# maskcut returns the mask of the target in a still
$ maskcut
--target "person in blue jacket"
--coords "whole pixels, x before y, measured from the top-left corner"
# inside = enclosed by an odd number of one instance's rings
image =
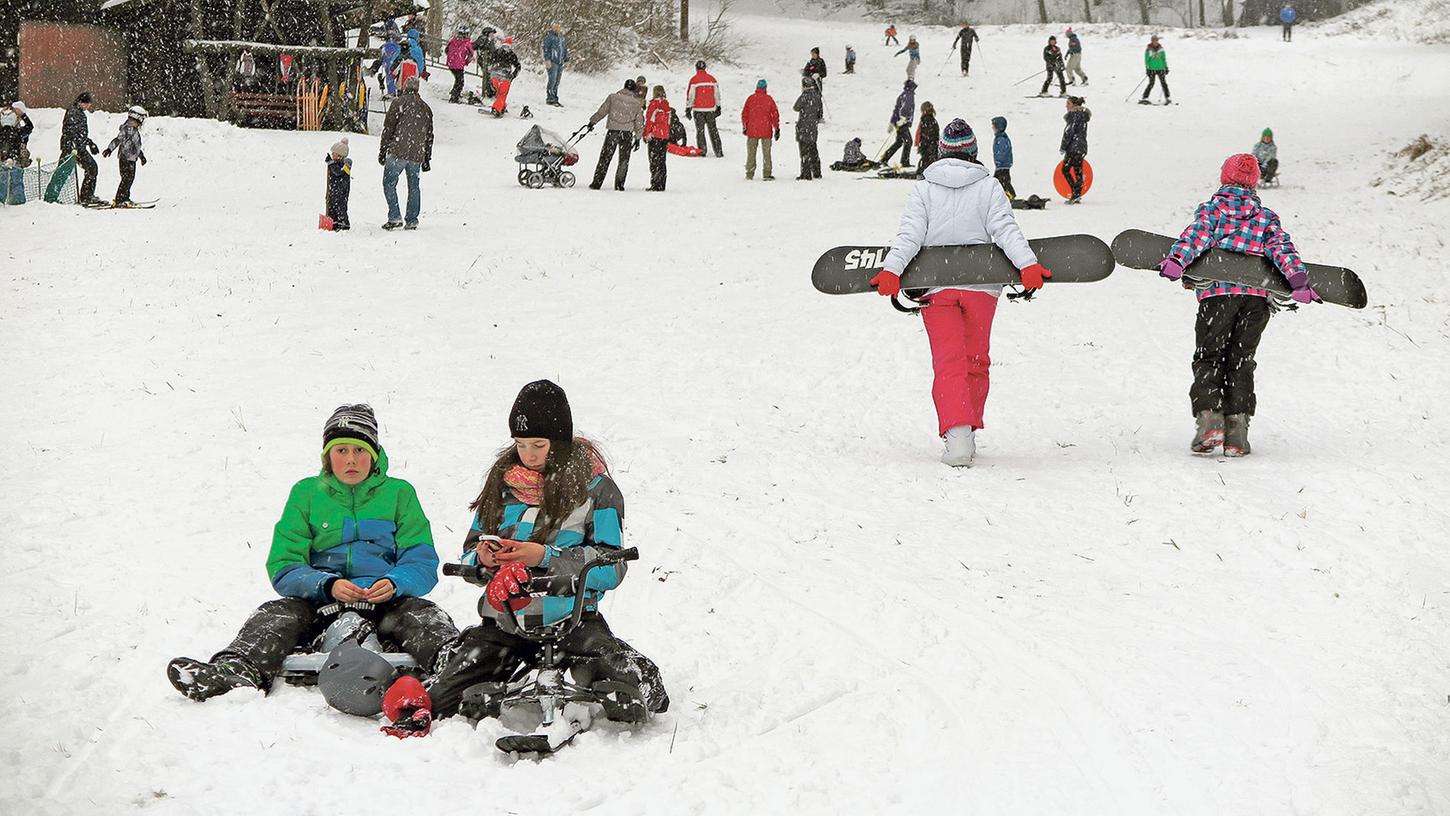
[[[1293,3],[1287,3],[1280,9],[1279,18],[1282,24],[1282,41],[1288,42],[1292,41],[1292,28],[1297,18],[1297,13],[1292,4]]]
[[[542,49],[544,58],[547,64],[547,104],[562,107],[558,97],[558,87],[564,66],[568,59],[567,44],[560,25],[556,23],[552,26],[551,30],[543,39]]]
[[[402,48],[398,41],[398,34],[390,33],[387,39],[380,48],[379,59],[375,66],[381,69],[385,84],[385,97],[392,97],[397,95],[396,64],[402,52]]]
[[[993,144],[993,156],[995,168],[994,176],[1000,183],[1009,200],[1016,199],[1015,190],[1012,184],[1010,172],[1013,162],[1013,152],[1011,140],[1006,134],[1007,120],[1001,116],[992,118],[991,123],[995,134]]]
[[[424,80],[428,79],[429,74],[427,70],[426,55],[421,42],[422,32],[416,28],[408,31],[409,44],[408,49],[408,57],[414,61],[417,66],[419,76]]]
[[[889,164],[892,156],[898,149],[902,150],[901,166],[910,165],[910,156],[912,141],[912,127],[916,108],[914,98],[914,92],[917,85],[912,79],[906,79],[893,109],[890,127],[896,134],[896,140],[881,159],[881,164]]]

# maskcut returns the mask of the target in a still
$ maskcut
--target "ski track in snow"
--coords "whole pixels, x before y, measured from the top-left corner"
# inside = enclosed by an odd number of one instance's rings
[[[1083,32],[1094,186],[1081,207],[1018,213],[1028,237],[1139,228],[1175,233],[1216,185],[1219,163],[1274,127],[1286,184],[1263,192],[1308,259],[1355,267],[1371,291],[1366,311],[1321,307],[1275,316],[1260,349],[1253,457],[1233,462],[1187,456],[1194,299],[1150,273],[1120,268],[1101,285],[1049,287],[1035,304],[1000,304],[994,339],[993,389],[977,467],[961,473],[939,465],[924,331],[874,297],[825,298],[809,288],[809,263],[832,244],[890,242],[909,186],[829,172],[823,183],[799,184],[789,113],[809,46],[820,45],[830,64],[820,153],[829,164],[852,135],[880,142],[906,64],[876,43],[881,23],[742,17],[743,67],[723,67],[725,160],[670,158],[668,194],[647,195],[645,151],[633,154],[628,194],[585,190],[601,134],[583,141],[580,190],[524,190],[514,183],[513,145],[530,125],[444,104],[447,82],[426,88],[440,130],[418,233],[384,233],[375,137],[353,135],[352,233],[314,231],[330,134],[277,133],[155,117],[136,196],[162,198],[147,214],[34,205],[0,210],[6,268],[0,351],[9,386],[0,417],[10,619],[0,689],[12,704],[0,791],[7,813],[330,814],[341,808],[527,813],[1438,814],[1450,812],[1450,605],[1447,306],[1439,275],[1450,203],[1414,204],[1368,188],[1385,155],[1418,134],[1446,128],[1447,48],[1300,35],[1287,47],[1269,27],[1230,41],[1166,37],[1176,108],[1144,108],[1121,100],[1140,76],[1142,39],[1115,25]],[[270,593],[262,565],[287,487],[317,467],[318,428],[335,404],[366,399],[377,408],[393,472],[417,486],[443,558],[452,559],[517,387],[544,376],[568,389],[580,430],[602,441],[627,498],[627,538],[644,556],[605,604],[614,629],[663,666],[673,708],[637,730],[601,722],[554,758],[513,763],[492,748],[501,724],[443,721],[428,740],[387,740],[371,722],[334,713],[312,688],[229,694],[199,707],[172,692],[162,670],[172,655],[210,656]],[[1009,117],[1018,192],[1046,194],[1061,129],[1061,100],[1022,98],[1048,26],[986,27],[970,81],[941,67],[953,30],[901,27],[924,44],[918,100],[970,121],[989,155],[991,115]],[[786,120],[772,184],[744,182],[738,105],[763,74]],[[562,134],[580,125],[615,81],[565,74],[562,112],[541,105],[542,78],[526,73],[513,98]],[[446,579],[432,595],[462,626],[474,621],[475,589]],[[32,148],[54,147],[61,111],[38,110]],[[91,116],[98,143],[114,134],[119,115]],[[858,75],[837,73],[845,43],[858,47]],[[666,86],[678,103],[689,72],[680,68]],[[110,193],[116,165],[103,162],[100,193]]]

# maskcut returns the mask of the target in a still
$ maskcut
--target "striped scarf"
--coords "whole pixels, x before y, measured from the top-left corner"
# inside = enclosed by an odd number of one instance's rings
[[[539,506],[542,501],[545,483],[545,478],[542,472],[534,471],[520,464],[514,466],[507,471],[504,477],[504,483],[520,501],[529,506]]]

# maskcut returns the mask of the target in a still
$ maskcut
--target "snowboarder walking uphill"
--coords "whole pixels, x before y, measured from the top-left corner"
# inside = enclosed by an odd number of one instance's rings
[[[590,119],[587,126],[591,132],[599,121],[606,120],[607,131],[590,189],[601,190],[612,156],[618,153],[614,187],[617,191],[623,191],[628,172],[630,152],[638,149],[644,125],[644,113],[638,102],[635,80],[625,80],[622,89],[607,96],[595,114]]]
[[[120,175],[120,182],[112,204],[117,207],[132,205],[131,188],[135,178],[137,160],[142,166],[148,162],[143,149],[140,129],[148,115],[144,108],[134,104],[127,112],[127,119],[121,126],[117,135],[103,152],[103,157],[109,158],[112,152],[117,152]]]
[[[954,51],[960,43],[961,76],[969,76],[969,69],[973,44],[979,40],[978,34],[970,24],[964,22],[952,44]]]
[[[716,121],[721,111],[719,100],[718,84],[715,78],[706,71],[706,64],[702,59],[695,63],[696,72],[687,85],[686,100],[686,119],[694,117],[696,129],[696,146],[702,150],[706,149],[705,137],[707,129],[715,157],[723,157],[722,145]]]
[[[350,230],[348,210],[352,161],[348,156],[349,152],[348,138],[344,137],[341,141],[333,145],[327,157],[327,176],[325,206],[325,214],[331,219],[333,231]]]
[[[881,270],[871,281],[883,297],[900,294],[900,275],[922,247],[996,243],[1020,271],[1024,288],[1038,289],[1052,273],[1041,266],[1014,219],[1010,204],[1002,188],[977,160],[977,143],[971,127],[961,119],[955,119],[944,128],[939,145],[941,155],[911,190],[898,232]],[[954,467],[972,466],[975,454],[975,430],[984,427],[984,410],[989,388],[990,336],[1001,285],[930,288],[924,296],[923,317],[931,349],[934,373],[933,396],[945,449],[940,461]]]
[[[647,152],[650,168],[650,180],[649,191],[665,191],[667,178],[666,160],[667,150],[671,137],[671,111],[663,85],[657,85],[653,87],[652,97],[645,114],[644,135],[648,142]]]
[[[489,67],[489,77],[494,93],[494,101],[491,106],[492,113],[495,118],[501,118],[507,111],[507,100],[512,81],[517,77],[521,70],[519,59],[513,50],[513,38],[509,37],[504,39],[494,50]]]
[[[792,107],[797,115],[795,129],[801,168],[798,180],[820,179],[821,175],[821,164],[817,143],[819,123],[823,116],[823,105],[819,88],[810,76],[802,77],[802,92]]]
[[[1088,78],[1081,68],[1082,48],[1080,40],[1071,28],[1067,28],[1066,33],[1068,40],[1068,47],[1066,67],[1067,68],[1068,84],[1076,84],[1076,79],[1080,77],[1082,86],[1088,85]]]
[[[321,472],[294,484],[275,529],[265,568],[279,598],[265,603],[252,613],[230,644],[205,662],[181,656],[168,663],[167,677],[179,693],[199,702],[240,687],[267,690],[286,657],[299,645],[306,646],[337,618],[341,603],[377,624],[377,630],[412,655],[425,670],[432,670],[443,647],[459,636],[447,613],[423,597],[437,584],[438,562],[429,522],[410,483],[388,475],[388,457],[380,442],[376,417],[368,404],[341,405],[325,423],[322,436]]]
[[[1009,200],[1015,200],[1016,194],[1012,184],[1010,170],[1013,163],[1013,153],[1011,141],[1006,132],[1007,123],[1006,117],[998,116],[990,120],[994,130],[993,155],[995,168],[994,177],[998,180]]]
[[[99,147],[89,137],[87,114],[94,107],[91,95],[88,91],[82,91],[65,113],[62,124],[60,142],[60,152],[62,157],[74,151],[77,165],[84,171],[78,202],[84,205],[102,203],[95,195],[98,168],[93,156],[100,152]]]
[[[1080,204],[1083,191],[1084,177],[1083,164],[1088,150],[1087,135],[1087,127],[1092,112],[1084,106],[1085,101],[1083,97],[1071,96],[1066,100],[1067,112],[1064,116],[1065,126],[1059,150],[1063,156],[1063,175],[1067,180],[1072,194],[1066,203],[1071,204]]]
[[[1061,97],[1066,95],[1066,79],[1064,73],[1063,55],[1056,43],[1056,36],[1050,36],[1046,45],[1043,50],[1043,55],[1046,71],[1046,78],[1038,96],[1046,96],[1053,79],[1055,75],[1059,83]]]
[[[921,62],[920,49],[915,35],[909,37],[908,44],[893,56],[898,56],[904,53],[909,53],[909,59],[906,70],[907,80],[914,80],[916,71]]]
[[[897,29],[892,22],[885,30],[885,45],[900,44],[897,38]]]
[[[469,507],[473,520],[463,543],[462,562],[488,570],[480,622],[465,629],[448,649],[446,663],[424,684],[409,676],[397,680],[383,698],[383,713],[392,723],[381,730],[398,738],[428,735],[433,719],[460,714],[475,720],[495,713],[464,693],[480,682],[504,682],[539,664],[540,648],[518,634],[520,623],[532,626],[556,623],[573,608],[576,590],[591,595],[579,625],[558,644],[575,676],[608,681],[624,691],[604,703],[604,715],[611,720],[639,723],[669,708],[669,699],[657,665],[613,633],[597,606],[604,593],[619,587],[627,574],[624,562],[595,568],[587,575],[586,587],[575,587],[575,577],[590,560],[621,547],[625,503],[603,456],[592,442],[573,433],[572,411],[562,388],[544,379],[524,386],[507,417],[512,441],[486,470],[483,488]]]
[[[472,59],[474,48],[473,44],[469,37],[470,29],[464,25],[457,29],[454,37],[447,43],[446,50],[447,66],[455,79],[449,97],[449,103],[459,103],[464,89],[465,71]]]
[[[1221,443],[1225,457],[1249,455],[1248,426],[1257,406],[1254,387],[1255,353],[1272,311],[1266,290],[1223,282],[1213,282],[1198,291],[1199,305],[1190,399],[1197,426],[1190,446],[1193,453],[1210,453]],[[1319,300],[1310,285],[1304,264],[1276,213],[1262,206],[1255,192],[1260,179],[1257,160],[1247,153],[1230,156],[1221,167],[1219,191],[1197,208],[1194,218],[1159,266],[1161,276],[1175,282],[1181,279],[1185,269],[1210,248],[1268,257],[1287,280],[1295,303],[1305,304]]]
[[[1292,4],[1287,2],[1280,10],[1279,16],[1282,26],[1281,40],[1285,42],[1292,42],[1292,28],[1297,19],[1297,13]]]
[[[1149,97],[1156,81],[1161,83],[1164,97],[1164,104],[1168,104],[1172,101],[1166,78],[1169,72],[1166,56],[1166,52],[1162,46],[1157,35],[1152,35],[1145,51],[1145,64],[1148,80],[1147,85],[1138,103],[1143,104],[1150,104]]]
[[[1259,163],[1262,184],[1275,184],[1279,163],[1277,157],[1277,149],[1272,129],[1266,127],[1262,132],[1260,141],[1252,149],[1252,154]]]
[[[902,149],[901,166],[909,165],[912,140],[911,128],[915,113],[914,91],[917,86],[913,80],[909,79],[903,83],[903,89],[896,100],[890,120],[889,130],[894,130],[896,139],[880,160],[884,164],[890,164],[892,157],[898,149]]]
[[[827,73],[827,67],[825,61],[820,54],[820,48],[811,48],[811,56],[802,71],[802,76],[813,80],[816,84],[817,88],[823,92],[823,80]]]
[[[747,156],[745,168],[746,180],[752,180],[756,167],[756,157],[757,147],[763,153],[762,180],[773,181],[771,148],[773,140],[778,141],[780,136],[778,107],[767,91],[767,81],[762,78],[757,81],[755,92],[747,99],[741,114],[743,131],[747,139]]]

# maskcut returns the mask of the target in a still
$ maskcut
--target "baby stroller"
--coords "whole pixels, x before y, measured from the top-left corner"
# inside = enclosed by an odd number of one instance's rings
[[[579,154],[574,148],[588,129],[583,127],[573,133],[567,140],[535,124],[517,144],[516,162],[520,165],[517,178],[520,185],[535,189],[541,188],[547,183],[566,188],[573,187],[576,181],[574,174],[562,168],[573,165],[579,160]]]

